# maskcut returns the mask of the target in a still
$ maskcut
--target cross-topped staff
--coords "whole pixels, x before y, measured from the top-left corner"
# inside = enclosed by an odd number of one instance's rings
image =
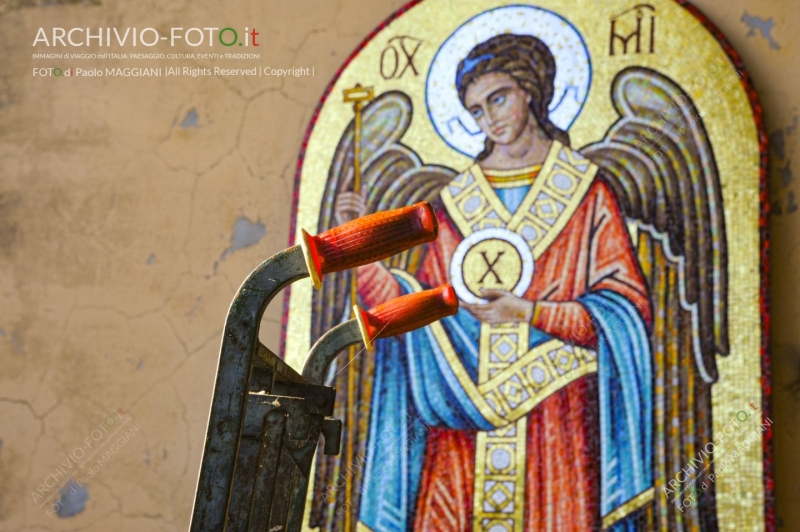
[[[353,103],[354,117],[354,173],[353,192],[361,194],[361,148],[362,110],[367,103],[374,98],[374,91],[372,87],[363,87],[358,83],[352,88],[344,90],[344,103]],[[355,365],[351,363],[348,367],[348,397],[346,462],[350,467],[353,461],[355,433],[355,388],[356,382]],[[351,532],[352,516],[352,506],[350,502],[352,498],[353,481],[351,475],[347,475],[346,479],[345,494],[346,507],[345,512],[345,532]],[[355,268],[351,273],[350,300],[351,308],[353,312],[352,317],[355,317],[355,306],[357,302],[357,281]],[[356,345],[351,345],[350,350],[350,361],[352,362],[356,355]]]

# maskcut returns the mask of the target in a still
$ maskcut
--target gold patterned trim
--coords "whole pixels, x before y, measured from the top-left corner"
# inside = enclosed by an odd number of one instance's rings
[[[651,487],[628,501],[603,517],[602,524],[602,529],[607,529],[653,500],[655,488]]]
[[[481,324],[477,384],[467,373],[441,323],[435,321],[431,330],[448,363],[470,399],[481,413],[496,429],[489,431],[479,431],[476,438],[475,487],[473,502],[473,528],[475,532],[501,529],[510,532],[523,529],[525,484],[527,413],[552,394],[585,375],[597,371],[597,357],[595,352],[552,339],[529,350],[530,323]],[[535,168],[492,173],[489,179],[478,164],[456,177],[440,194],[450,216],[465,239],[477,231],[493,228],[504,228],[518,233],[531,248],[534,260],[542,255],[565,227],[585,196],[597,172],[597,167],[581,156],[554,140],[545,160],[534,179]],[[509,212],[492,187],[515,186],[528,183],[526,172],[530,174],[531,187],[514,213]],[[397,272],[416,288],[419,284],[408,274]]]
[[[527,443],[527,417],[522,417],[514,423],[490,432],[478,431],[476,440],[475,481],[473,504],[473,532],[481,532],[501,528],[511,532],[524,529],[525,482]]]
[[[440,196],[448,213],[464,237],[475,231],[491,227],[505,227],[507,222],[511,215],[505,206],[493,190],[480,169],[479,165],[475,164],[468,170],[460,174],[441,191]]]
[[[517,360],[517,353],[523,353],[528,352],[530,328],[529,323],[508,323],[499,325],[481,324],[479,347],[480,358],[478,376],[479,390],[489,390],[483,385],[495,382],[498,372],[508,373],[507,368],[511,365],[518,366],[521,360]]]
[[[531,247],[535,259],[542,255],[567,224],[589,189],[597,172],[597,166],[557,141],[553,141],[550,151],[538,175],[522,202],[513,215],[508,210],[499,198],[478,164],[473,164],[471,168],[458,176],[443,189],[440,196],[448,213],[465,238],[476,231],[494,227],[506,228],[520,234]]]
[[[597,371],[596,352],[567,344],[559,340],[553,339],[526,351],[506,369],[499,373],[489,375],[490,379],[479,387],[467,372],[441,323],[437,321],[428,326],[463,389],[480,413],[495,427],[503,427],[519,419],[550,395],[583,376]],[[408,273],[394,268],[393,273],[410,284],[416,292],[422,289],[418,281]]]

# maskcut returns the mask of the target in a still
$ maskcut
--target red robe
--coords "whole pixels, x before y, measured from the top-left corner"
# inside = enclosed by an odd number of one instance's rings
[[[532,323],[536,328],[564,341],[586,347],[596,347],[596,332],[589,314],[577,299],[588,292],[607,289],[627,297],[639,310],[645,323],[650,325],[650,310],[646,286],[632,247],[625,222],[612,191],[602,178],[597,176],[564,229],[537,260],[533,280],[524,297],[538,303]],[[578,379],[538,404],[528,415],[525,527],[526,531],[551,530],[583,532],[600,529],[599,411],[596,374],[591,374]],[[472,531],[473,486],[475,463],[475,432],[435,428],[429,432],[423,476],[416,508],[414,530],[443,532]],[[448,282],[449,265],[454,251],[463,237],[442,205],[436,205],[440,237],[427,247],[416,277],[424,284],[434,287]],[[378,263],[358,268],[359,293],[368,308],[401,295],[401,288],[390,272]]]

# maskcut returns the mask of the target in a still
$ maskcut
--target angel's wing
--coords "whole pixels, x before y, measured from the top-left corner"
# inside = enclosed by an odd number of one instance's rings
[[[728,281],[726,235],[720,182],[713,151],[701,117],[689,96],[667,77],[649,69],[633,66],[619,73],[611,87],[612,101],[620,117],[602,141],[585,147],[581,152],[601,167],[629,223],[642,268],[649,285],[653,315],[652,346],[655,382],[654,473],[656,492],[655,530],[717,530],[713,485],[701,471],[711,460],[701,452],[712,437],[711,385],[718,378],[716,356],[729,353],[727,307]],[[664,487],[677,477],[698,478],[699,501],[680,513],[672,502],[679,492],[665,494]],[[703,463],[694,473],[688,469],[699,458]],[[710,488],[705,491],[699,489],[703,480]]]
[[[363,108],[361,131],[361,187],[366,193],[368,212],[377,212],[435,199],[441,189],[458,174],[447,167],[423,164],[418,155],[400,141],[410,125],[413,110],[410,98],[400,91],[390,91],[379,96]],[[351,361],[340,359],[337,367],[333,368],[333,384],[337,390],[335,417],[346,421],[351,408],[350,420],[354,418],[356,431],[351,433],[345,426],[341,456],[327,457],[318,452],[314,502],[311,511],[311,527],[321,526],[323,530],[341,529],[343,520],[341,510],[349,508],[357,516],[358,490],[354,488],[348,501],[344,487],[348,479],[357,487],[364,460],[364,449],[360,448],[367,439],[373,366],[371,358],[360,356]],[[327,275],[321,290],[314,293],[312,303],[312,341],[349,317],[351,272],[346,271]],[[338,193],[353,190],[354,172],[354,121],[351,122],[341,137],[332,162],[322,202],[317,233],[337,225],[334,219],[334,206]],[[389,265],[406,269],[416,264],[417,248],[389,260]],[[348,434],[353,434],[352,451],[353,463],[347,464]],[[350,382],[348,374],[356,377]]]

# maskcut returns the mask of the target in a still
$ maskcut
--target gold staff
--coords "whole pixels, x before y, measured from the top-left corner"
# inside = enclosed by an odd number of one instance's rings
[[[355,116],[354,133],[354,178],[353,191],[358,195],[361,191],[361,145],[362,111],[367,102],[373,99],[374,92],[372,87],[363,87],[357,83],[353,88],[344,90],[344,103],[352,103]],[[348,471],[352,471],[355,433],[355,387],[356,381],[355,366],[352,362],[356,356],[355,345],[350,347],[350,363],[348,369],[347,449],[346,456]],[[348,474],[346,478],[345,523],[344,532],[351,532],[352,516],[352,500],[353,482],[352,475]],[[354,269],[351,274],[350,299],[351,310],[357,304],[357,287],[356,270]]]

